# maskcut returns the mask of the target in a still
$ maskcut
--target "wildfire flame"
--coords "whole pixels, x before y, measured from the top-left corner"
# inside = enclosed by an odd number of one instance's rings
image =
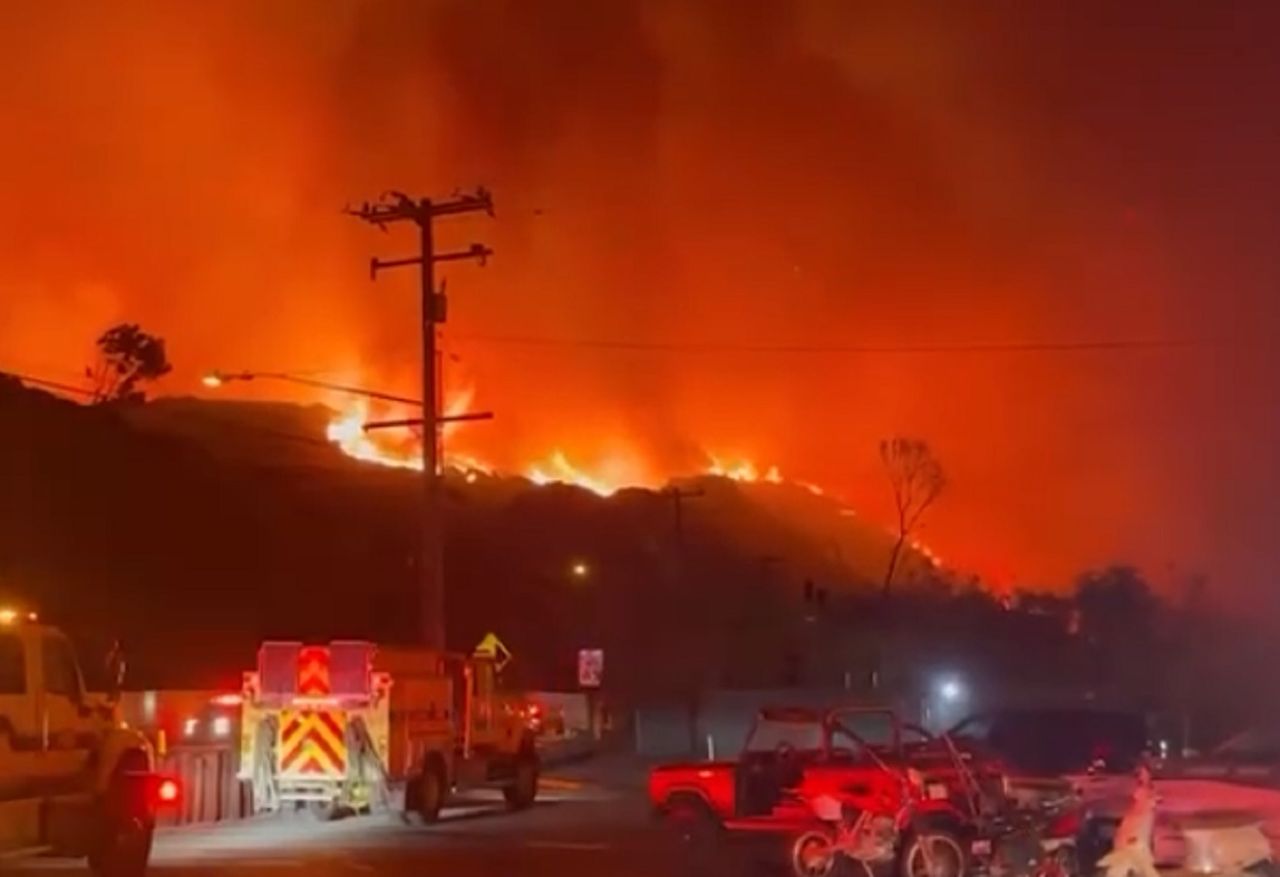
[[[410,433],[405,429],[369,432],[363,427],[372,419],[369,401],[365,399],[345,400],[342,408],[326,428],[326,437],[348,455],[356,459],[389,467],[422,470],[420,432],[416,430]],[[444,416],[456,416],[469,410],[474,394],[474,387],[466,387],[449,395],[443,407]],[[446,451],[444,466],[468,472],[491,473],[491,469],[474,458]],[[448,440],[462,426],[462,422],[446,422],[441,427],[441,437]]]
[[[363,427],[370,419],[370,405],[366,399],[347,403],[327,426],[327,438],[350,457],[384,466],[422,471],[420,442],[417,437],[400,432],[390,435],[382,431],[368,432]],[[591,467],[573,462],[562,449],[555,449],[545,459],[527,466],[523,476],[538,485],[557,483],[577,486],[602,496],[609,496],[628,487],[656,488],[660,485],[637,460],[624,455],[609,457]],[[723,458],[709,454],[709,463],[702,473],[746,483],[782,484],[783,476],[775,464],[762,469],[750,460]],[[474,456],[446,449],[444,467],[460,471],[470,484],[481,475],[494,475],[493,467]],[[473,397],[472,389],[468,388],[451,396],[445,407],[445,415],[459,414],[468,410]],[[448,439],[461,424],[454,422],[443,425],[442,436]],[[817,495],[822,492],[817,486],[805,483],[801,485]]]
[[[728,463],[712,455],[711,464],[706,470],[705,474],[727,478],[741,482],[754,483],[762,481],[777,484],[784,481],[777,465],[770,466],[762,475],[756,465],[750,461],[743,460],[733,463]]]
[[[651,487],[655,485],[639,474],[640,467],[630,461],[619,459],[607,461],[599,467],[599,474],[592,475],[570,462],[566,454],[557,448],[546,460],[531,466],[525,471],[525,477],[537,485],[558,483],[575,485],[602,496],[609,496],[626,487]]]
[[[341,408],[327,427],[326,437],[350,457],[367,462],[390,467],[422,471],[420,433],[404,430],[366,431],[365,426],[371,419],[371,402],[365,399],[343,399]],[[662,484],[635,454],[615,453],[588,465],[573,460],[561,449],[555,449],[545,458],[526,467],[523,476],[538,485],[557,483],[577,486],[602,496],[609,496],[625,488],[657,488]],[[708,454],[708,463],[701,473],[747,483],[781,484],[784,478],[776,464],[762,468],[751,460]],[[470,484],[483,475],[494,475],[494,467],[471,455],[454,451],[446,440],[443,467],[459,471]],[[470,409],[475,388],[467,386],[449,394],[444,407],[445,416],[462,414]],[[463,423],[444,423],[441,431],[442,439],[452,438]],[[816,485],[801,483],[804,487],[817,495],[823,493]]]
[[[373,433],[365,432],[364,425],[370,420],[368,403],[364,400],[356,400],[327,425],[326,437],[340,448],[347,455],[359,460],[391,467],[422,470],[421,452],[414,443],[401,447],[392,448],[382,441]]]

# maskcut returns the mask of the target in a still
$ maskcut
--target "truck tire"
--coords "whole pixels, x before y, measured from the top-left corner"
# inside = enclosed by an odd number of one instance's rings
[[[131,780],[127,774],[129,766],[126,762],[118,769],[102,802],[101,811],[102,821],[95,849],[89,854],[88,864],[95,877],[144,877],[152,845],[154,829],[154,816],[145,797],[143,784]]]
[[[533,805],[536,799],[539,779],[539,765],[536,757],[531,755],[522,755],[516,761],[512,784],[503,788],[504,797],[509,810],[519,810],[526,809]]]
[[[438,821],[445,797],[445,784],[443,775],[438,766],[428,763],[412,786],[414,809],[423,822],[430,824]]]
[[[719,852],[722,832],[720,823],[705,803],[693,796],[680,795],[667,803],[662,814],[663,821],[679,850],[689,857],[690,863],[699,866],[711,865]]]

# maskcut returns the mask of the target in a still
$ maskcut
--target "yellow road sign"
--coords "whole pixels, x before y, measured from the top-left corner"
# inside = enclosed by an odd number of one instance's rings
[[[500,671],[509,663],[513,656],[502,641],[492,632],[488,632],[474,650],[474,655],[494,658],[496,668]]]

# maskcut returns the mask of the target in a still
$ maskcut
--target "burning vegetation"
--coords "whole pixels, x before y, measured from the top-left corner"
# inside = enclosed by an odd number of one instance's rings
[[[776,465],[761,467],[751,461],[708,454],[705,466],[699,470],[655,477],[638,457],[620,455],[607,458],[594,465],[572,460],[564,450],[555,449],[517,472],[535,485],[559,483],[577,486],[605,498],[625,488],[661,488],[674,476],[704,474],[746,483],[783,484],[782,474]],[[358,399],[344,403],[342,409],[335,412],[326,429],[326,437],[346,455],[359,460],[383,466],[422,471],[420,439],[415,431],[395,430],[368,430],[372,406],[368,400]],[[449,440],[457,436],[462,424],[444,423],[441,434],[445,440],[444,467],[465,473],[493,474],[497,469],[468,451],[451,449]],[[461,414],[467,410],[474,396],[473,390],[450,395],[444,410],[446,416]],[[804,485],[810,492],[823,493],[817,486]]]

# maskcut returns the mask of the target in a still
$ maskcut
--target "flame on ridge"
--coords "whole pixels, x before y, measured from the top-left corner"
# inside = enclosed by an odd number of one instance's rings
[[[663,484],[644,474],[644,468],[634,460],[623,457],[608,458],[591,470],[573,462],[563,450],[556,449],[544,459],[528,466],[522,475],[536,485],[559,484],[574,485],[606,498],[628,487],[657,489]],[[337,415],[327,428],[327,438],[350,457],[385,466],[421,471],[421,450],[417,438],[398,432],[398,438],[384,437],[378,432],[366,433],[362,427],[370,418],[367,400],[357,400]],[[710,454],[702,474],[748,483],[781,484],[784,479],[778,466],[771,465],[763,469],[746,458],[726,458]],[[496,474],[495,468],[474,456],[449,450],[446,445],[444,467],[459,471],[468,483]],[[468,389],[451,397],[445,407],[446,414],[457,414],[468,410],[473,393]],[[919,539],[909,539],[909,548],[936,567],[942,566],[942,559]],[[815,495],[825,495],[824,490],[816,484],[800,481],[795,484]],[[447,439],[461,424],[444,424],[442,435]],[[854,517],[853,509],[845,509],[841,513]]]
[[[753,462],[746,460],[740,460],[736,462],[727,462],[711,454],[710,463],[704,473],[709,475],[723,477],[742,482],[753,483],[762,481],[770,483],[781,483],[783,479],[779,469],[776,465],[769,466],[762,474]]]
[[[372,419],[369,399],[344,400],[342,408],[327,426],[326,435],[344,453],[356,459],[384,466],[422,471],[419,433],[399,429],[368,432],[363,426]],[[557,448],[546,457],[526,466],[523,476],[538,485],[557,483],[573,485],[607,497],[627,487],[658,488],[666,479],[656,479],[637,458],[627,454],[608,456],[590,466],[571,460],[568,454]],[[747,483],[781,484],[784,478],[776,465],[761,467],[749,459],[708,454],[708,463],[700,473]],[[448,441],[463,424],[456,422],[443,424],[441,433],[444,444],[444,467],[459,471],[471,482],[480,476],[495,474],[495,468],[475,456],[452,450]],[[462,414],[468,410],[474,397],[474,388],[466,387],[449,395],[444,408],[444,415]],[[823,493],[816,485],[801,483],[803,487],[816,494]]]
[[[342,408],[326,427],[326,438],[337,445],[342,452],[356,459],[389,467],[422,470],[420,429],[400,428],[370,432],[363,429],[366,423],[380,418],[371,416],[369,399],[358,398],[354,400],[344,399]],[[474,388],[469,386],[448,395],[443,408],[444,415],[449,416],[465,413],[469,409],[474,396]],[[450,453],[446,444],[443,465],[469,472],[476,471],[488,474],[492,471],[480,461],[466,455]],[[442,441],[447,441],[464,424],[460,422],[447,422],[440,427]]]
[[[594,475],[573,464],[562,450],[555,449],[549,457],[528,467],[524,473],[526,478],[538,485],[558,483],[575,485],[602,496],[609,496],[626,487],[653,487],[658,486],[640,473],[640,467],[630,460],[618,458],[605,461]]]

